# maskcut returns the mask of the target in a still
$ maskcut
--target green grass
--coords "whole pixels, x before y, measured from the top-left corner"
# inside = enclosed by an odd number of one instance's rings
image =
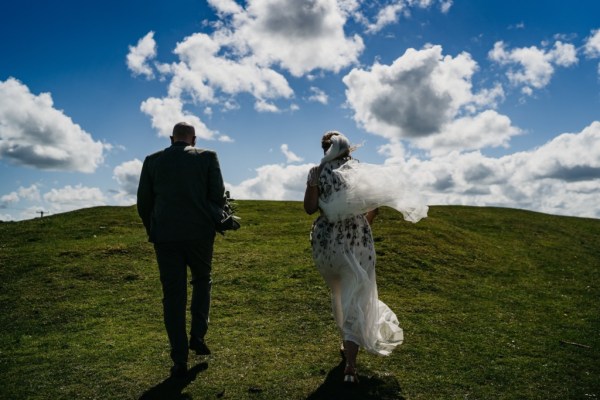
[[[242,218],[243,229],[217,238],[213,267],[213,300],[208,342],[214,354],[206,358],[189,358],[194,367],[187,380],[166,380],[170,365],[168,344],[162,321],[161,292],[153,250],[133,207],[98,207],[29,221],[0,223],[0,399],[136,399],[140,398],[311,399],[339,398],[394,399],[599,399],[600,391],[600,220],[552,216],[513,209],[462,207],[432,207],[428,218],[415,225],[402,221],[398,213],[385,208],[373,227],[378,258],[377,270],[380,298],[396,312],[405,332],[405,342],[388,358],[359,353],[360,387],[352,393],[340,386],[339,338],[331,315],[328,291],[312,263],[308,234],[313,217],[305,215],[299,202],[238,201],[238,213]]]

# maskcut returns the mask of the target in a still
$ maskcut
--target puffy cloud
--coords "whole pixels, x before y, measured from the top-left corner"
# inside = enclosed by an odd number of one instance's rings
[[[474,116],[468,116],[456,119],[446,125],[440,133],[425,137],[415,139],[414,142],[418,147],[430,149],[432,154],[438,154],[453,150],[468,150],[479,149],[487,147],[508,147],[509,140],[513,136],[521,133],[521,130],[513,126],[509,118],[500,114],[493,110],[486,110]]]
[[[306,1],[284,0],[256,0],[248,2],[246,9],[235,14],[233,39],[237,48],[249,50],[257,61],[262,64],[278,64],[296,77],[316,69],[328,70],[337,72],[342,68],[357,62],[359,54],[364,50],[363,40],[357,35],[347,37],[343,29],[348,16],[344,9],[334,0],[316,0]]]
[[[137,193],[137,189],[142,166],[142,162],[136,158],[132,160],[122,163],[113,169],[113,177],[118,183],[120,187],[120,193],[126,196],[135,196]]]
[[[257,100],[254,107],[256,111],[261,112],[268,112],[275,113],[280,111],[277,106],[272,103],[262,100]]]
[[[343,30],[347,15],[335,0],[314,0],[310,2],[300,2],[288,0],[256,0],[248,2],[245,9],[232,1],[214,0],[209,2],[220,15],[221,19],[212,34],[196,33],[184,38],[174,49],[181,62],[170,64],[157,64],[158,70],[164,75],[172,75],[169,85],[169,98],[176,98],[185,103],[184,95],[190,95],[193,102],[224,103],[231,100],[226,97],[248,92],[256,99],[255,110],[273,112],[279,110],[267,99],[290,98],[293,92],[284,76],[271,67],[277,64],[298,76],[314,69],[338,70],[356,61],[364,46],[358,36],[351,39],[346,37]]]
[[[503,91],[498,85],[491,89],[485,89],[478,93],[473,93],[471,79],[478,66],[466,52],[455,57],[443,56],[441,46],[430,46],[421,50],[409,49],[390,65],[375,64],[368,70],[354,69],[342,79],[347,87],[346,92],[347,102],[354,111],[354,120],[369,132],[394,140],[409,139],[416,145],[439,153],[456,149],[469,149],[505,145],[510,137],[520,132],[510,124],[510,119],[491,110],[476,114],[482,107],[494,107],[497,99],[503,97]]]
[[[167,137],[171,136],[174,124],[181,121],[185,121],[194,126],[196,135],[198,137],[209,140],[213,139],[218,136],[218,132],[211,131],[197,116],[183,110],[183,102],[178,98],[172,98],[168,97],[163,99],[155,98],[150,98],[141,103],[140,110],[151,117],[152,125],[158,132],[160,136]]]
[[[239,5],[233,0],[208,0],[208,2],[218,13],[225,14],[237,14],[243,12],[243,10],[240,5]]]
[[[59,189],[52,189],[43,195],[43,199],[48,203],[51,213],[67,212],[72,210],[96,206],[102,205],[106,205],[106,198],[100,189],[95,187],[87,187],[80,184],[75,186],[68,185]]]
[[[154,39],[154,32],[151,31],[139,40],[136,46],[129,46],[129,52],[126,58],[127,67],[132,71],[134,75],[144,75],[148,79],[152,79],[154,75],[152,68],[148,65],[148,61],[156,57],[156,43]]]
[[[55,108],[50,93],[32,94],[27,86],[13,78],[8,78],[5,82],[0,81],[0,123],[2,127],[0,131],[0,157],[15,164],[29,166],[41,169],[87,172],[93,172],[103,161],[103,151],[107,145],[93,140],[90,134],[85,131],[61,110]]]
[[[442,0],[440,6],[440,8],[441,12],[445,14],[448,13],[453,4],[453,0]]]
[[[40,193],[38,187],[34,184],[27,188],[21,186],[18,190],[2,196],[0,198],[0,203],[7,204],[16,203],[23,200],[32,201],[41,201]]]
[[[0,219],[7,220],[15,220],[30,219],[40,215],[39,213],[43,211],[44,215],[60,213],[88,207],[103,205],[107,204],[107,199],[100,189],[95,187],[87,187],[80,184],[74,186],[68,185],[61,188],[54,188],[41,195],[38,185],[34,184],[28,187],[20,187],[15,191],[0,197],[0,209],[14,210]]]
[[[587,38],[584,47],[584,51],[585,55],[589,58],[600,58],[600,29],[592,31],[591,35]],[[598,65],[598,74],[600,77],[600,62]]]
[[[40,194],[39,188],[34,184],[29,187],[25,188],[26,187],[21,187],[18,189],[18,193],[20,198],[32,201],[38,201],[41,199]]]
[[[600,58],[600,29],[595,29],[597,30],[592,31],[591,35],[587,38],[584,47],[584,51],[586,56],[592,58]]]
[[[394,23],[398,21],[399,14],[407,7],[404,1],[398,1],[384,7],[378,11],[375,22],[368,25],[367,31],[371,33],[375,33],[379,31],[388,25]]]
[[[5,195],[0,196],[0,210],[12,210],[11,212],[4,214],[0,214],[0,220],[16,220],[33,218],[37,212],[43,210],[43,208],[36,206],[23,207],[33,204],[39,204],[41,200],[39,189],[36,184],[26,187],[21,186],[17,190]],[[14,210],[19,210],[18,214],[14,214]]]
[[[280,148],[282,152],[285,156],[286,158],[286,162],[289,163],[299,162],[303,161],[303,158],[298,156],[290,150],[289,149],[287,144],[281,144]]]
[[[375,21],[367,24],[367,32],[372,33],[378,32],[389,25],[397,22],[400,16],[409,17],[411,8],[418,7],[423,9],[430,8],[435,2],[432,0],[394,0],[384,6],[383,8],[379,9],[375,17]],[[453,3],[453,0],[439,0],[440,11],[443,13],[447,13],[450,9]]]
[[[486,157],[478,151],[466,153],[454,152],[424,160],[411,157],[407,158],[402,147],[387,146],[383,152],[392,162],[403,166],[406,172],[418,183],[416,187],[429,199],[429,204],[454,204],[521,208],[555,214],[583,216],[600,218],[600,122],[595,122],[578,133],[566,133],[558,136],[538,148],[528,151],[516,153],[498,158]]]
[[[310,92],[313,93],[309,96],[308,100],[311,101],[318,102],[326,105],[328,102],[328,97],[326,93],[320,89],[316,87],[310,87]]]
[[[577,53],[575,47],[571,44],[565,44],[560,41],[556,41],[553,48],[549,49],[539,48],[535,46],[507,50],[504,42],[500,41],[495,43],[494,48],[487,54],[491,60],[509,68],[506,74],[510,82],[516,86],[522,86],[523,93],[530,95],[533,93],[533,89],[540,89],[545,87],[550,81],[555,71],[555,66],[568,67],[578,62]]]
[[[257,176],[242,182],[238,185],[226,185],[231,192],[231,196],[237,199],[257,199],[280,200],[298,200],[303,198],[306,185],[306,181],[309,169],[313,166],[312,164],[294,165],[287,165],[285,166],[273,164],[260,167],[256,169]]]
[[[178,55],[183,63],[174,69],[174,76],[170,89],[170,96],[179,95],[182,90],[189,90],[199,101],[214,101],[214,89],[218,89],[227,94],[250,93],[256,98],[261,99],[265,98],[290,97],[293,93],[286,80],[282,75],[269,68],[259,65],[252,58],[246,57],[238,59],[222,57],[219,53],[224,45],[218,38],[214,38],[202,33],[198,33],[185,38],[182,42],[178,43],[174,53]]]
[[[4,195],[0,197],[0,207],[1,209],[3,205],[5,208],[7,204],[15,203],[19,201],[19,197],[17,193],[18,192],[11,192],[10,194]]]
[[[298,76],[315,69],[338,71],[342,68],[356,62],[358,56],[364,47],[360,37],[346,38],[343,28],[347,17],[346,9],[334,0],[315,0],[308,2],[300,2],[289,0],[256,0],[248,2],[245,9],[232,1],[214,0],[209,2],[222,17],[211,35],[200,33],[192,34],[179,42],[174,52],[181,61],[170,65],[158,64],[160,73],[173,75],[169,87],[169,97],[177,98],[189,93],[194,101],[219,102],[218,93],[229,95],[248,93],[255,97],[259,103],[265,99],[290,98],[293,92],[284,76],[273,69],[272,65],[278,65]]]
[[[540,147],[534,152],[535,156],[527,160],[526,167],[527,174],[531,174],[537,178],[549,178],[561,180],[567,182],[573,182],[600,179],[600,122],[594,122],[579,133],[565,133],[556,137],[549,142]]]

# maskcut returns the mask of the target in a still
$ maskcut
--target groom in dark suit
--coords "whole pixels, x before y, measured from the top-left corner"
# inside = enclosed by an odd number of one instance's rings
[[[214,206],[222,207],[224,203],[224,184],[216,152],[193,147],[196,140],[194,127],[182,121],[174,126],[171,138],[171,146],[146,157],[143,164],[137,195],[137,208],[149,238],[154,245],[163,292],[163,305],[164,321],[171,348],[171,357],[174,364],[171,370],[171,376],[180,377],[186,375],[188,352],[191,348],[199,355],[209,355],[210,351],[203,340],[208,328],[211,285],[211,266],[215,233]],[[187,271],[188,265],[192,274],[191,331],[189,341],[186,333]]]

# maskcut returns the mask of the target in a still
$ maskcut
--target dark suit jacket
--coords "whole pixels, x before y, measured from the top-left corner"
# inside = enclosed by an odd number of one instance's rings
[[[224,185],[217,156],[215,152],[190,146],[183,142],[176,142],[169,147],[146,157],[143,164],[137,195],[137,208],[151,242],[156,243],[211,239],[215,236],[214,208],[224,206]]]

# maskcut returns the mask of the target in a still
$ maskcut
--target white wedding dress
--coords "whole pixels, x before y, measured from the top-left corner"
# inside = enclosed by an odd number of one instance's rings
[[[381,355],[389,355],[394,348],[403,342],[403,333],[395,313],[384,303],[378,299],[375,268],[376,258],[371,229],[363,213],[383,205],[388,205],[401,211],[407,220],[415,222],[426,216],[428,208],[400,193],[400,187],[389,180],[396,181],[397,176],[389,175],[385,167],[358,163],[349,157],[323,162],[321,171],[316,167],[310,171],[309,182],[313,174],[318,173],[319,205],[322,213],[313,224],[311,231],[311,241],[313,258],[318,270],[330,288],[333,314],[344,340],[353,341],[369,352]]]

